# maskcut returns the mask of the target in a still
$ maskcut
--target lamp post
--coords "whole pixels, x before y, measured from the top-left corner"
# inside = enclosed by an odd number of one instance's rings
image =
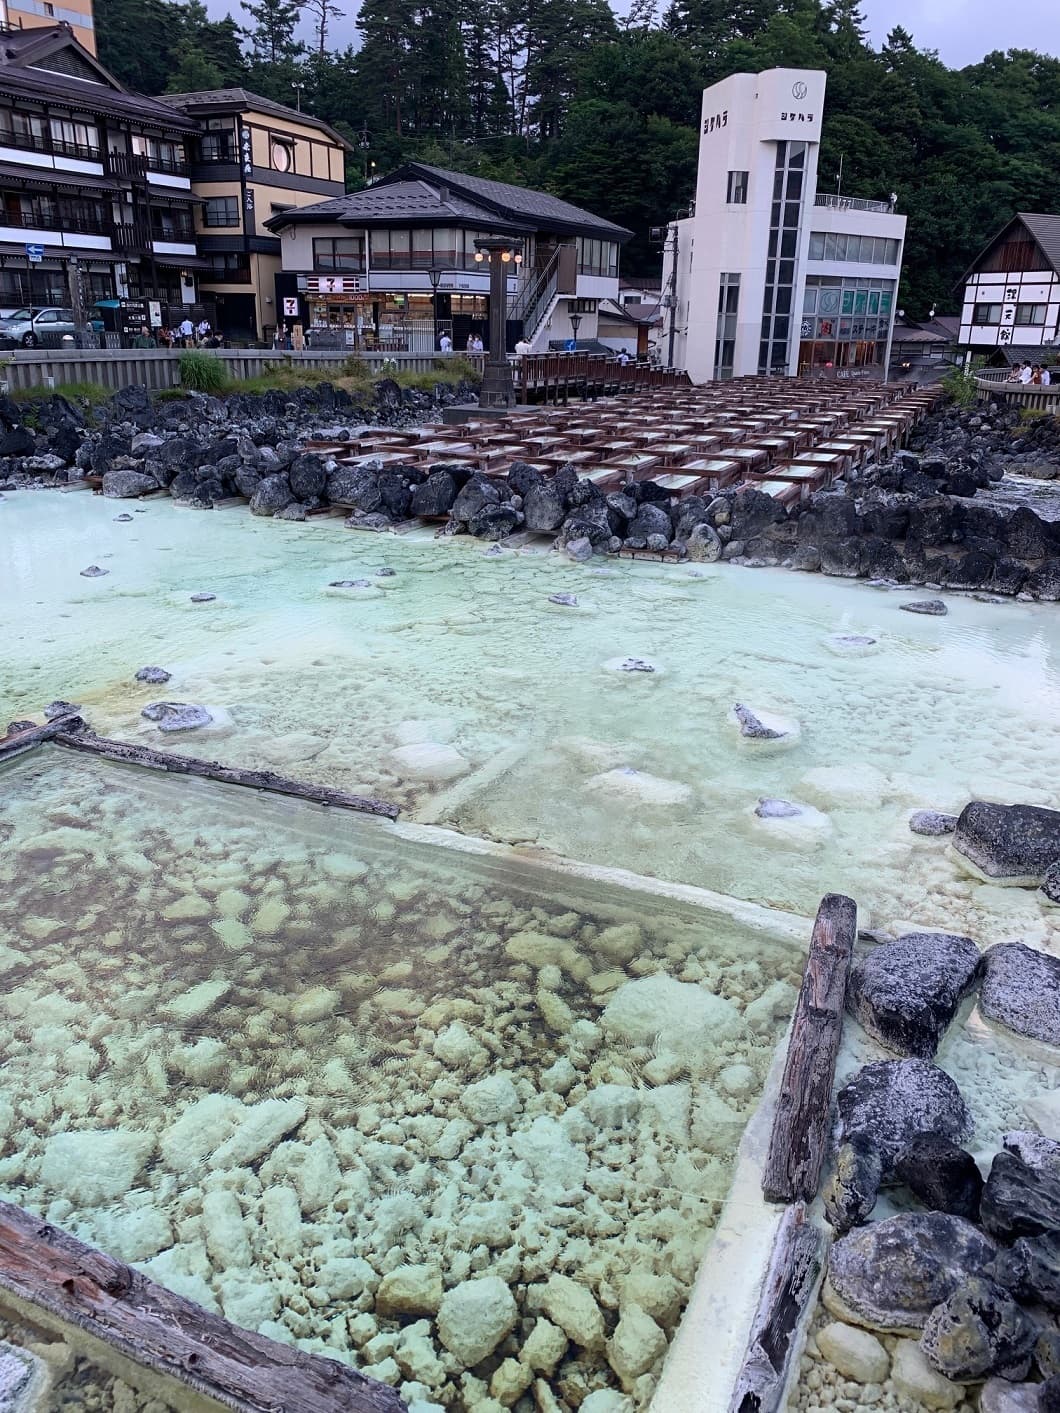
[[[480,407],[510,408],[515,402],[514,384],[506,349],[507,301],[507,278],[513,263],[517,268],[522,260],[522,243],[499,237],[483,237],[475,240],[475,260],[479,263],[488,262],[490,267],[489,346],[480,393]]]
[[[572,336],[576,351],[577,338],[582,316],[579,313],[575,312],[570,315],[570,322],[572,330]]]
[[[436,352],[438,348],[438,307],[437,302],[439,285],[442,274],[442,269],[432,264],[427,271],[432,291],[433,346]]]

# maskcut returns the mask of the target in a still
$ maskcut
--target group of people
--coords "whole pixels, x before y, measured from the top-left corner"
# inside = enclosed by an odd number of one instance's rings
[[[1026,385],[1051,386],[1051,375],[1048,367],[1044,365],[1032,365],[1028,362],[1014,365],[1010,373],[1007,381],[1018,382]]]
[[[466,349],[467,353],[479,353],[484,351],[484,344],[480,335],[473,332],[468,335]],[[453,349],[452,336],[447,332],[443,332],[439,338],[439,350],[443,353],[451,353]]]

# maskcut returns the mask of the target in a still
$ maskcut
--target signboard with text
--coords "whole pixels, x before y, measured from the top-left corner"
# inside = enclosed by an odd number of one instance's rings
[[[329,295],[347,295],[365,292],[365,279],[359,276],[327,275],[311,275],[306,278],[306,288],[308,292]]]

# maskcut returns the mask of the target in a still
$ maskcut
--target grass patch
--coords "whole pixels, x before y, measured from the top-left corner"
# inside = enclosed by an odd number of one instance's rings
[[[112,395],[110,390],[100,384],[89,381],[82,381],[58,385],[53,388],[44,386],[13,389],[10,394],[13,401],[24,406],[31,406],[49,401],[56,393],[70,401],[93,407],[102,405]]]
[[[208,352],[197,350],[186,350],[181,353],[179,361],[179,375],[182,386],[202,393],[215,394],[227,390],[229,386],[228,372],[222,360]]]
[[[152,394],[155,401],[161,402],[184,401],[188,400],[190,395],[187,389],[177,386],[158,390]]]

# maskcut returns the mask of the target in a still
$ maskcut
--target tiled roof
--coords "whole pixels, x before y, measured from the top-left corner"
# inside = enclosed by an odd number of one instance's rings
[[[1056,272],[1060,275],[1060,215],[1018,212],[1017,216],[1029,230]]]
[[[548,193],[485,179],[412,161],[376,185],[406,179],[409,175],[426,177],[428,181],[444,185],[451,191],[482,202],[499,213],[529,222],[539,229],[567,230],[604,236],[621,241],[630,238],[632,232]]]
[[[222,89],[197,91],[188,93],[159,95],[159,101],[187,112],[195,112],[199,110],[227,111],[240,111],[249,108],[324,131],[337,143],[348,149],[350,145],[327,123],[313,116],[253,93],[241,87],[231,87]]]
[[[499,220],[490,209],[450,191],[442,195],[437,188],[420,179],[382,184],[378,183],[363,190],[308,206],[287,210],[265,223],[275,230],[290,224],[317,223],[334,220],[345,224],[429,223],[437,225],[446,221],[475,222],[485,229],[505,228],[509,231],[528,231],[533,229],[532,223]]]

